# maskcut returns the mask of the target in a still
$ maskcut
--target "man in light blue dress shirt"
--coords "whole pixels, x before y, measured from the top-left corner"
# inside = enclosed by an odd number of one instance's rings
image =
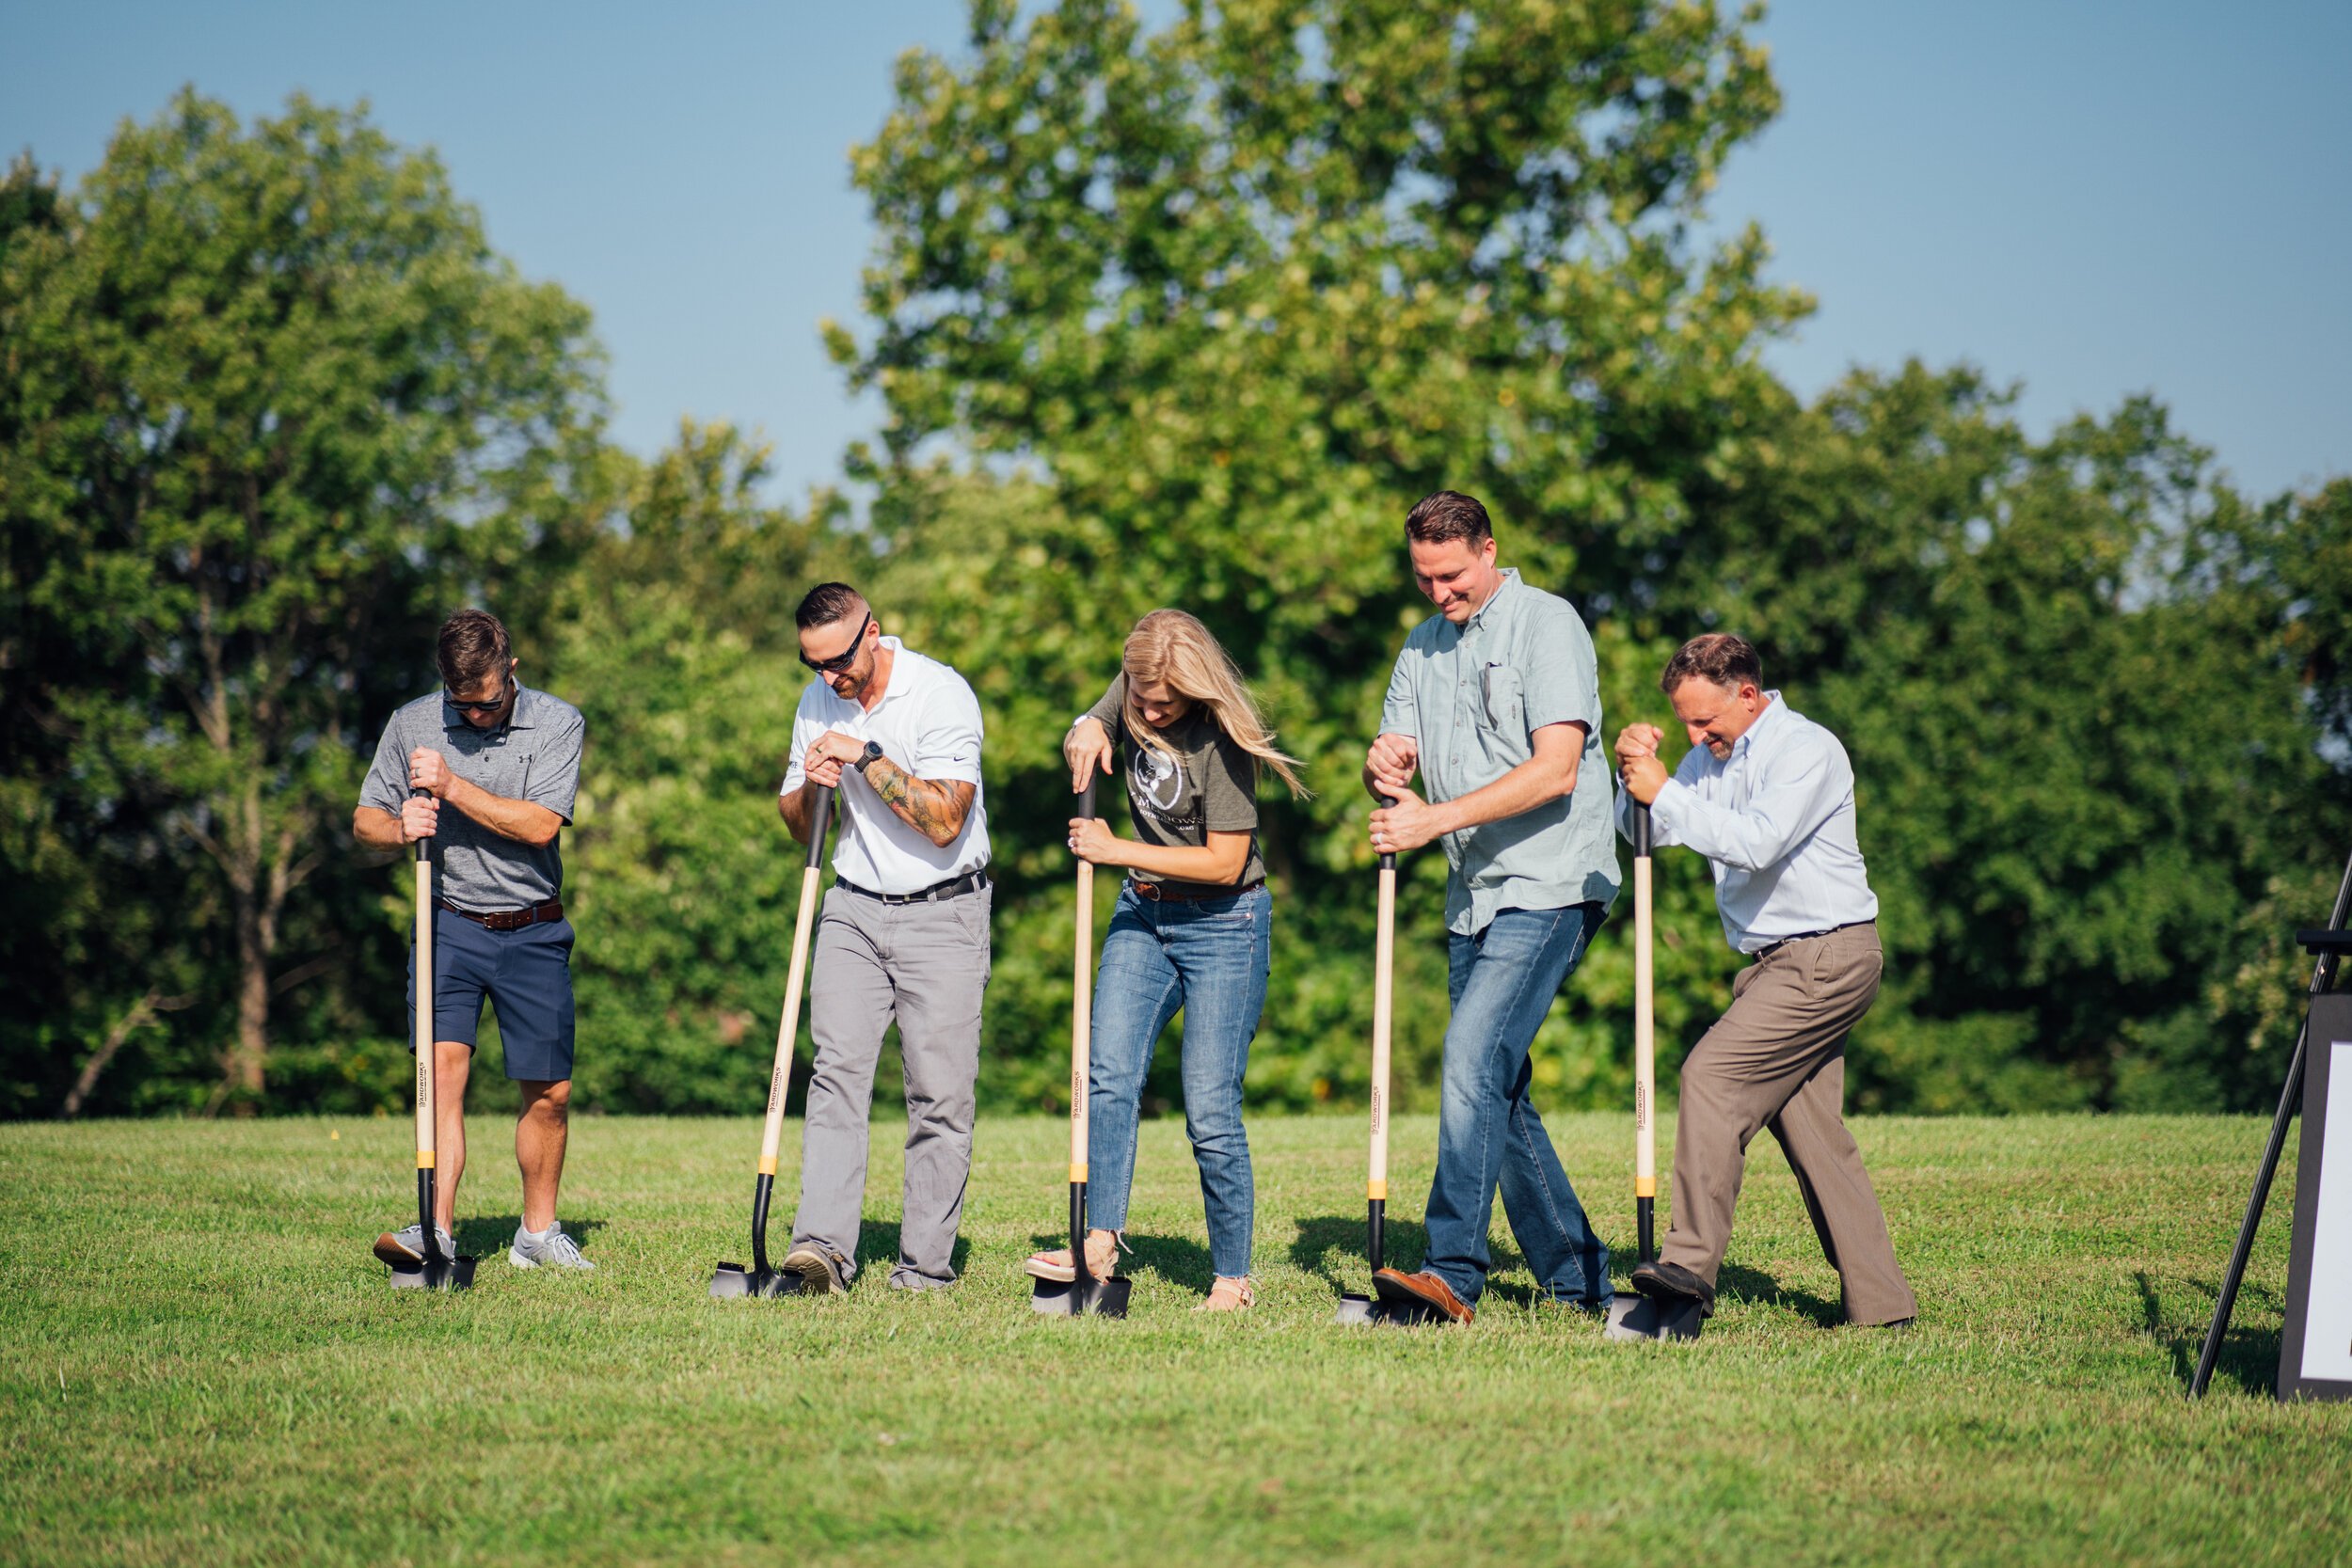
[[[1444,1045],[1438,1163],[1424,1220],[1428,1243],[1421,1272],[1380,1271],[1374,1282],[1384,1302],[1470,1322],[1490,1269],[1487,1234],[1498,1187],[1514,1235],[1543,1297],[1595,1311],[1609,1299],[1608,1251],[1594,1233],[1530,1098],[1532,1043],[1563,982],[1582,957],[1619,887],[1592,639],[1572,606],[1496,565],[1497,546],[1485,508],[1473,498],[1444,490],[1422,499],[1406,518],[1407,549],[1417,584],[1439,610],[1408,635],[1384,701],[1380,734],[1368,752],[1365,779],[1390,803],[1371,816],[1375,850],[1406,851],[1441,838],[1451,869],[1447,897],[1451,1019]],[[1417,771],[1426,786],[1426,800],[1410,788]]]
[[[1692,744],[1670,779],[1657,752],[1664,732],[1643,722],[1626,726],[1615,746],[1625,786],[1617,821],[1629,837],[1632,801],[1651,806],[1655,843],[1688,847],[1708,858],[1727,941],[1756,961],[1737,977],[1732,1006],[1693,1048],[1683,1065],[1671,1183],[1672,1224],[1657,1259],[1633,1270],[1634,1288],[1650,1296],[1694,1299],[1710,1312],[1751,1138],[1770,1127],[1788,1157],[1824,1251],[1840,1275],[1848,1319],[1865,1326],[1907,1323],[1917,1310],[1858,1149],[1841,1117],[1845,1037],[1876,996],[1883,962],[1874,921],[1878,910],[1856,837],[1853,769],[1838,739],[1763,689],[1757,652],[1739,636],[1711,634],[1688,641],[1668,664],[1661,683]]]

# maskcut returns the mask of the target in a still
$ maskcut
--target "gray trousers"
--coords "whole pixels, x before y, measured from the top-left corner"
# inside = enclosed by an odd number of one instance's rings
[[[1885,1222],[1855,1142],[1842,1120],[1844,1046],[1849,1030],[1867,1012],[1879,989],[1883,956],[1874,924],[1789,943],[1748,967],[1735,980],[1733,1005],[1692,1050],[1682,1068],[1671,1190],[1672,1223],[1660,1255],[1714,1285],[1729,1239],[1749,1142],[1759,1130],[1770,1128],[1786,1154],[1823,1250],[1840,1275],[1846,1315],[1859,1324],[1883,1323],[1914,1316],[1917,1303],[1896,1259]]]
[[[844,1276],[854,1277],[866,1166],[873,1083],[884,1034],[894,1021],[899,1028],[908,1120],[899,1249],[890,1284],[919,1290],[953,1283],[952,1259],[970,1167],[982,998],[990,972],[991,888],[943,900],[892,905],[836,885],[826,895],[816,938],[809,990],[815,1060],[806,1098],[800,1206],[794,1221],[793,1244],[824,1248],[844,1259]]]

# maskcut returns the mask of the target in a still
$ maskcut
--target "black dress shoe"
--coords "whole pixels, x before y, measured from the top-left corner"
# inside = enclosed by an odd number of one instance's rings
[[[1697,1301],[1705,1314],[1711,1316],[1716,1291],[1688,1268],[1663,1260],[1649,1260],[1637,1264],[1631,1274],[1631,1284],[1637,1292],[1655,1299]]]

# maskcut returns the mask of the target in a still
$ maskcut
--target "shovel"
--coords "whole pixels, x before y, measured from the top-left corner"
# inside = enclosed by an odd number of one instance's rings
[[[803,978],[822,869],[822,851],[835,791],[823,789],[815,796],[811,810],[808,855],[802,886],[788,974],[787,997],[779,1029],[755,1182],[752,1222],[753,1263],[749,1269],[736,1261],[720,1261],[708,1289],[712,1299],[774,1296],[797,1292],[803,1281],[797,1274],[784,1274],[771,1265],[766,1245],[767,1222],[778,1160],[783,1116],[803,991]]]
[[[1116,1274],[1104,1280],[1095,1281],[1087,1263],[1088,1106],[1090,1062],[1092,863],[1080,859],[1077,867],[1072,1040],[1072,1106],[1069,1200],[1073,1279],[1066,1283],[1040,1278],[1033,1282],[1031,1307],[1038,1314],[1060,1316],[1096,1315],[1125,1318],[1132,1290],[1132,1279]],[[1095,781],[1090,777],[1078,799],[1076,816],[1091,821],[1095,815]]]
[[[1397,863],[1394,851],[1379,855],[1370,1105],[1367,1248],[1371,1271],[1375,1275],[1385,1266],[1384,1238],[1392,1006],[1394,912]],[[1343,1292],[1333,1321],[1342,1324],[1368,1324],[1403,1320],[1373,1296]],[[1375,789],[1375,800],[1385,805],[1390,802]]]
[[[1656,1192],[1652,827],[1650,808],[1635,803],[1631,814],[1635,917],[1635,1050],[1637,1156],[1635,1184],[1639,1259],[1645,1262],[1656,1259],[1654,1203]],[[1703,1320],[1702,1304],[1692,1300],[1662,1300],[1630,1292],[1613,1294],[1604,1335],[1612,1340],[1697,1339]]]
[[[401,1289],[466,1290],[473,1283],[477,1259],[469,1255],[448,1256],[441,1251],[435,1220],[436,1190],[435,1009],[431,838],[415,840],[415,988],[414,1028],[417,1084],[415,1096],[417,1195],[424,1257],[419,1261],[390,1263],[390,1285]],[[411,798],[425,796],[429,792],[415,788]]]

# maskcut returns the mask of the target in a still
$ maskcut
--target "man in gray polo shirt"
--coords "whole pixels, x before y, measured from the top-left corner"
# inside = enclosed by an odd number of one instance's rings
[[[391,852],[425,837],[435,840],[434,998],[437,1140],[441,1171],[435,1219],[444,1256],[454,1254],[449,1234],[465,1164],[464,1098],[485,997],[497,1010],[506,1074],[522,1088],[515,1145],[522,1181],[522,1216],[508,1257],[516,1268],[592,1269],[556,1218],[574,1055],[574,1012],[569,970],[574,929],[564,917],[558,832],[571,819],[584,736],[583,717],[570,705],[520,684],[506,628],[484,610],[454,613],[440,629],[436,655],[445,689],[396,709],[385,731],[355,812],[353,835],[369,848]],[[420,1226],[379,1236],[373,1251],[387,1263],[414,1262],[425,1253]],[[412,958],[409,1005],[417,1001]]]
[[[1447,899],[1452,1015],[1444,1045],[1438,1157],[1424,1221],[1429,1244],[1420,1273],[1383,1269],[1374,1282],[1384,1302],[1469,1323],[1491,1265],[1486,1235],[1498,1185],[1512,1231],[1544,1297],[1596,1312],[1610,1297],[1607,1250],[1592,1229],[1529,1096],[1532,1043],[1564,978],[1576,967],[1618,890],[1609,769],[1601,754],[1601,715],[1593,642],[1573,607],[1496,566],[1497,547],[1484,506],[1470,497],[1444,490],[1421,500],[1406,522],[1415,582],[1439,610],[1409,635],[1388,687],[1379,736],[1367,752],[1366,782],[1392,802],[1371,815],[1372,847],[1381,852],[1411,850],[1441,837],[1451,869]],[[1409,788],[1417,769],[1428,787],[1426,801]]]

